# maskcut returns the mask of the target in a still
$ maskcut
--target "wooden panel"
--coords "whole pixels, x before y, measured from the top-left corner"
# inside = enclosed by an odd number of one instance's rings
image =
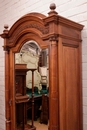
[[[20,76],[16,76],[16,94],[19,93],[23,95],[23,89],[24,91],[23,86],[25,84],[22,83],[23,79],[24,78]]]
[[[62,29],[62,34],[69,37],[77,39],[80,39],[80,32],[79,34],[80,31],[73,29],[75,28],[68,27],[63,25],[61,31]]]
[[[78,130],[79,122],[79,96],[78,89],[79,91],[78,82],[78,48],[65,47],[64,45],[63,50],[64,63],[63,61],[64,68],[64,79],[65,95],[65,109],[64,107],[65,111],[65,123],[66,121],[65,127],[66,129],[64,130]]]

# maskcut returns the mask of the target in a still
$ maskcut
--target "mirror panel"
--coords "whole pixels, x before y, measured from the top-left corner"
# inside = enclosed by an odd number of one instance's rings
[[[24,84],[26,88],[26,90],[23,89],[23,90],[19,89],[20,92],[24,90],[26,92],[24,94],[29,96],[29,100],[26,104],[24,109],[23,107],[23,103],[19,103],[21,104],[19,106],[16,102],[16,123],[18,127],[17,126],[18,130],[20,127],[21,129],[25,126],[22,125],[23,118],[26,118],[24,124],[29,124],[28,128],[29,126],[36,127],[37,127],[37,121],[40,126],[38,127],[43,127],[43,124],[46,129],[46,130],[48,129],[49,109],[49,105],[48,107],[49,101],[48,97],[49,85],[49,72],[48,67],[49,69],[48,58],[48,49],[41,49],[37,43],[33,40],[30,40],[25,43],[20,50],[20,52],[16,53],[15,54],[15,65],[24,66],[26,65],[26,69],[27,69],[26,73],[25,82]],[[17,76],[16,82],[16,87],[17,85],[19,79],[21,83],[23,79]],[[20,116],[20,108],[23,108],[21,112],[23,113],[24,111],[24,117]],[[19,87],[24,87],[19,85],[17,89],[17,86],[15,92],[17,92]],[[20,72],[20,73],[24,74],[21,72]],[[32,87],[33,84],[33,89]],[[46,114],[43,113],[45,112]],[[22,118],[17,118],[20,117]],[[19,113],[19,117],[18,115]],[[36,129],[38,130],[38,128]],[[32,71],[33,70],[35,71]],[[32,75],[33,73],[33,76]],[[16,75],[15,76],[16,78]],[[33,81],[32,79],[33,78]]]

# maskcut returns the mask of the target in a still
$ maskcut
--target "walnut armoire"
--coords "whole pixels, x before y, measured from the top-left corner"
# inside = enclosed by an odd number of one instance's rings
[[[15,53],[20,51],[21,48],[26,41],[32,40],[36,41],[41,48],[48,48],[49,52],[49,130],[83,130],[82,121],[82,80],[81,59],[81,54],[82,56],[81,49],[81,30],[83,29],[83,25],[77,23],[60,16],[58,14],[55,10],[56,7],[54,3],[50,5],[50,10],[48,14],[48,16],[38,13],[30,13],[22,17],[17,21],[12,26],[9,31],[7,25],[5,25],[3,33],[0,35],[4,40],[4,46],[3,46],[5,53],[5,105],[6,111],[5,109],[6,115],[6,130],[16,130],[15,115],[15,62]]]

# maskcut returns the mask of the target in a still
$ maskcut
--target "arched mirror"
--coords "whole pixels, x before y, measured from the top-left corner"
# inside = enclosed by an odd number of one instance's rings
[[[38,130],[44,128],[42,129],[46,130],[48,129],[49,115],[49,72],[48,53],[48,48],[41,49],[37,42],[33,40],[31,40],[24,43],[19,52],[15,53],[15,64],[16,68],[15,73],[15,79],[16,85],[15,83],[16,101],[15,105],[16,113],[16,129],[20,130],[24,128],[24,124],[28,125],[27,126],[27,128],[37,129]],[[18,99],[23,97],[22,96],[22,94],[26,95],[29,97],[28,101],[24,104],[23,100],[21,98],[20,104]],[[33,73],[33,78],[32,75],[32,71]],[[25,71],[23,70],[25,69]],[[25,122],[24,120],[25,118]],[[25,65],[25,68],[24,67]],[[26,92],[23,92],[24,91]]]

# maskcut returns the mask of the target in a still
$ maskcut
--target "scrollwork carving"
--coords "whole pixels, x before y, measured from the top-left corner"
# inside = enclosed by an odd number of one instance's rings
[[[28,24],[22,27],[17,30],[15,36],[11,39],[9,39],[9,43],[13,42],[16,38],[24,29],[31,28],[35,28],[40,31],[44,34],[45,34],[49,33],[49,29],[47,27],[45,28],[39,25],[35,24]]]

